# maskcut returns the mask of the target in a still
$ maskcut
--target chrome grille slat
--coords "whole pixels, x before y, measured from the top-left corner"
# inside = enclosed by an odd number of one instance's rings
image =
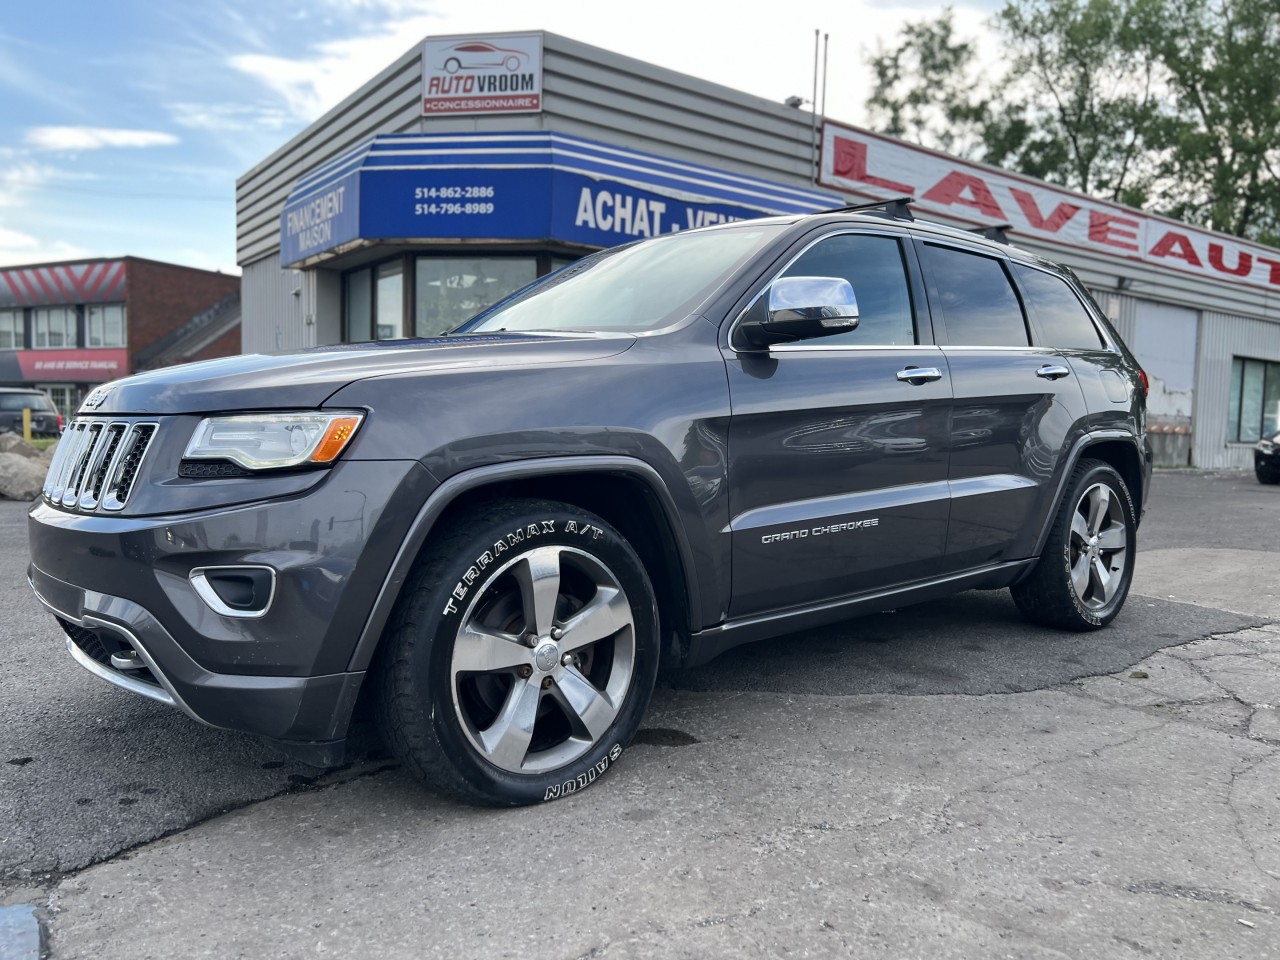
[[[158,428],[157,422],[88,417],[78,417],[68,426],[52,462],[44,486],[44,496],[51,505],[79,512],[119,511],[126,505]]]
[[[70,450],[60,472],[59,477],[51,496],[52,501],[57,502],[61,501],[66,489],[73,470],[78,461],[87,437],[88,424],[83,422],[77,422],[73,425],[75,432],[71,440]]]
[[[81,510],[92,510],[96,508],[100,500],[102,489],[111,466],[115,463],[120,444],[127,425],[120,423],[110,423],[103,428],[92,457],[88,462],[77,506]]]
[[[62,499],[62,506],[67,507],[74,507],[77,503],[83,478],[89,463],[92,459],[95,447],[102,434],[103,426],[99,423],[92,423],[85,429],[85,438],[77,453],[77,457]]]
[[[53,458],[50,465],[43,488],[43,492],[46,497],[50,497],[66,459],[69,455],[71,440],[69,434],[64,434],[57,444]]]
[[[66,471],[68,461],[72,458],[74,449],[80,439],[79,427],[73,423],[67,427],[59,443],[54,462],[51,466],[49,476],[49,489],[48,496],[54,500],[59,499],[64,485],[63,478]]]

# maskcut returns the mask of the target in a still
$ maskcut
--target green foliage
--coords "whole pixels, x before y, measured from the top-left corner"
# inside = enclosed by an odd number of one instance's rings
[[[936,19],[904,26],[893,49],[880,48],[871,62],[877,83],[867,105],[872,122],[891,134],[1110,199],[1210,225],[1227,232],[1273,242],[1280,238],[1280,0],[1010,0],[991,23],[1005,69],[995,74],[982,70],[978,45],[957,35],[952,10],[946,9]]]

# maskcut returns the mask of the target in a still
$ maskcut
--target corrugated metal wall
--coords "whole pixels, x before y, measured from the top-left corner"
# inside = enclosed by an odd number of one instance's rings
[[[1198,467],[1252,467],[1252,444],[1236,444],[1227,442],[1228,406],[1233,356],[1280,361],[1280,325],[1227,314],[1206,311],[1201,316],[1195,411],[1194,462]]]
[[[297,270],[281,270],[278,251],[255,264],[253,269],[244,270],[242,278],[242,303],[252,302],[258,306],[255,323],[242,323],[242,352],[247,353],[277,353],[315,345],[311,332],[315,328],[306,322],[313,297],[307,292],[315,286],[314,277]]]

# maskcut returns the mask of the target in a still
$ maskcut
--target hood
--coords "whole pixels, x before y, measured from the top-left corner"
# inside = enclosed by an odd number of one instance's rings
[[[100,386],[87,396],[79,412],[85,414],[156,415],[268,409],[307,409],[320,407],[331,394],[351,383],[369,377],[471,367],[503,367],[561,363],[604,358],[626,351],[636,340],[630,335],[599,336],[515,334],[478,335],[340,345],[276,356],[255,354],[194,363],[142,373]]]

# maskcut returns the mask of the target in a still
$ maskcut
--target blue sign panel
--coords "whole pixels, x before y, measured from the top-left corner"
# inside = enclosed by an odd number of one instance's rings
[[[281,263],[287,265],[293,264],[361,237],[360,222],[360,172],[354,171],[333,181],[321,183],[290,195],[281,215]]]
[[[705,226],[762,216],[761,210],[734,204],[689,201],[617,181],[594,179],[586,176],[556,171],[551,216],[551,235],[557,239],[600,247],[608,247],[635,240]]]
[[[543,239],[549,237],[552,171],[548,169],[427,168],[406,170],[367,169],[362,173],[364,205],[361,214],[361,235],[387,239],[431,238],[436,239],[461,238]]]
[[[599,248],[707,225],[774,214],[806,212],[839,205],[841,197],[550,132],[378,135],[302,178],[287,201],[281,219],[282,263],[287,266],[337,251],[352,240],[429,242],[459,239],[551,240]]]

